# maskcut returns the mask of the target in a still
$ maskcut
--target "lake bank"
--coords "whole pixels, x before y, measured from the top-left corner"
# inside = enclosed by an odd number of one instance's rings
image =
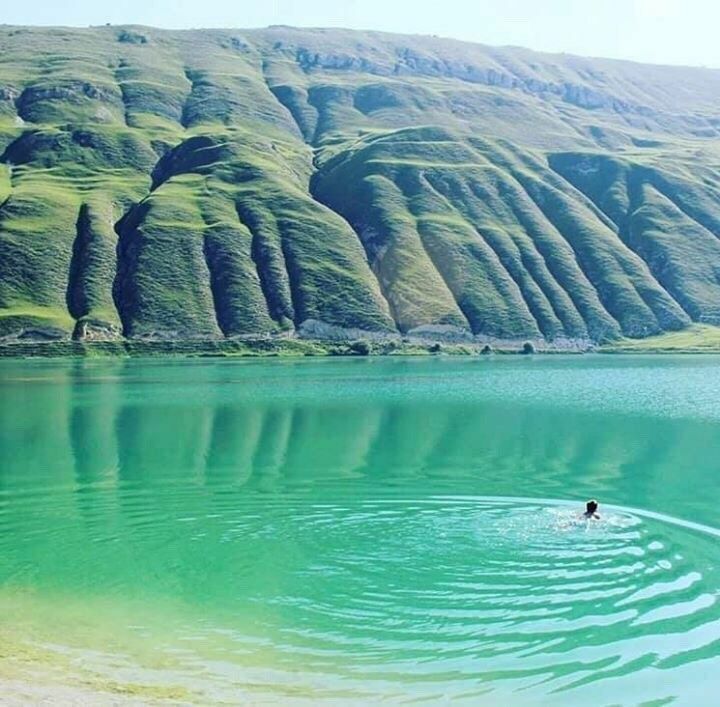
[[[346,340],[315,339],[295,337],[279,337],[216,339],[119,339],[104,341],[77,341],[69,340],[0,342],[0,358],[53,357],[146,357],[151,356],[222,357],[306,357],[341,356],[424,356],[441,354],[451,356],[473,356],[487,354],[514,354],[643,353],[671,354],[680,353],[720,353],[720,328],[712,325],[695,325],[682,330],[642,339],[625,338],[602,344],[569,340],[553,342],[539,341],[514,341],[490,339],[477,341],[447,341],[417,338],[362,338]]]
[[[215,340],[127,340],[80,342],[76,341],[22,342],[0,345],[0,358],[51,357],[142,357],[171,355],[193,357],[305,357],[362,356],[421,356],[442,354],[456,356],[471,356],[495,353],[501,354],[544,353],[579,353],[580,349],[568,347],[560,347],[534,342],[515,342],[511,344],[457,343],[417,341],[380,341],[364,340],[342,341],[315,340],[295,338],[240,339]]]

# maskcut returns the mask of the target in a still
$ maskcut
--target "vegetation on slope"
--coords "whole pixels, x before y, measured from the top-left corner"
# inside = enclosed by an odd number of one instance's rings
[[[459,339],[600,342],[685,329],[693,322],[720,324],[720,182],[717,164],[720,123],[714,114],[720,87],[720,72],[651,66],[485,47],[446,40],[333,30],[169,31],[138,27],[39,29],[4,27],[0,37],[0,338],[154,339],[205,340],[296,332],[309,336],[412,334]]]
[[[704,324],[694,324],[681,331],[665,333],[642,339],[630,339],[622,338],[601,347],[599,351],[611,353],[720,353],[720,327]]]

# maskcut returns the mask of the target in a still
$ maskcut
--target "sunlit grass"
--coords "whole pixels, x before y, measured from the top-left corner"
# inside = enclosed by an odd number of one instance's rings
[[[439,331],[463,338],[472,334],[499,339],[598,342],[684,329],[691,321],[720,323],[720,231],[717,141],[696,137],[707,102],[703,85],[689,69],[683,80],[683,106],[671,101],[664,76],[648,67],[614,81],[616,68],[605,64],[603,86],[562,58],[541,56],[516,73],[510,60],[502,71],[484,48],[423,38],[289,30],[180,32],[110,26],[87,29],[0,29],[0,141],[4,164],[0,170],[0,305],[5,333],[20,333],[32,308],[53,313],[36,317],[71,335],[77,320],[96,320],[132,336],[211,339],[301,329],[306,322],[377,332]],[[584,90],[606,92],[630,111],[582,106]],[[642,123],[632,118],[635,104],[642,106]]]

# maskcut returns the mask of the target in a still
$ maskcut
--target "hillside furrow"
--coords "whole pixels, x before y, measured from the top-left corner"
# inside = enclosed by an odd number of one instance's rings
[[[79,207],[74,194],[64,189],[42,188],[26,183],[16,185],[0,214],[0,336],[32,329],[70,333],[74,325],[67,309],[66,299],[73,241],[75,237],[74,215]]]
[[[140,210],[148,208],[143,201],[127,210],[114,224],[114,229],[117,235],[116,262],[116,270],[113,282],[113,299],[121,321],[123,335],[127,337],[132,334],[132,300],[135,294],[131,282],[132,275],[135,265],[137,246],[134,240],[133,235],[137,224],[141,218]]]
[[[0,160],[8,167],[0,173],[0,337],[106,337],[208,339],[294,331],[300,335],[361,337],[370,332],[446,337],[604,341],[622,336],[642,337],[684,327],[692,321],[720,324],[720,124],[714,117],[720,93],[720,72],[680,67],[656,67],[481,46],[433,38],[309,29],[167,31],[150,28],[110,26],[84,29],[0,29]]]
[[[493,255],[500,271],[500,284],[495,283],[496,288],[503,296],[503,300],[508,303],[508,308],[516,309],[513,314],[506,313],[507,320],[512,321],[514,317],[522,316],[525,321],[520,325],[516,324],[504,334],[504,338],[511,338],[511,335],[532,336],[543,336],[552,341],[561,333],[553,322],[548,321],[547,313],[538,300],[538,292],[527,278],[527,272],[517,267],[513,257],[509,255],[497,237],[497,233],[483,231],[475,227],[473,228],[479,239],[483,240]],[[516,302],[522,302],[521,307],[515,307]]]
[[[621,239],[646,262],[650,270],[655,278],[683,309],[692,321],[703,321],[697,304],[693,299],[692,295],[686,288],[679,286],[672,256],[668,257],[669,253],[662,246],[658,248],[652,242],[652,236],[648,227],[648,221],[654,217],[648,213],[648,204],[641,202],[636,202],[631,207],[626,220],[619,232]]]
[[[552,293],[553,308],[569,336],[583,338],[588,336],[600,338],[611,337],[619,330],[619,324],[603,306],[596,291],[578,264],[573,251],[524,190],[518,182],[509,184],[511,209],[520,226],[527,235],[539,259],[538,270],[543,275],[547,272],[545,291]]]
[[[505,266],[492,242],[473,222],[467,220],[447,199],[436,201],[431,198],[438,193],[431,187],[427,190],[428,180],[423,177],[424,170],[398,181],[403,186],[410,208],[418,222],[418,231],[426,251],[465,315],[473,333],[507,338],[513,335],[536,337],[540,335],[537,321],[523,299],[518,283]]]
[[[291,190],[266,206],[276,214],[283,253],[288,272],[298,326],[323,326],[376,331],[388,331],[394,328],[376,281],[371,272],[361,245],[352,229],[333,211],[311,198],[306,191],[294,194]]]
[[[693,303],[688,304],[688,299],[678,287],[671,262],[667,258],[667,253],[659,254],[652,246],[647,227],[640,222],[646,220],[648,205],[644,194],[645,186],[642,181],[631,174],[626,174],[620,184],[613,185],[613,191],[620,192],[625,212],[624,216],[618,214],[617,208],[611,209],[606,205],[597,204],[617,226],[619,237],[627,247],[639,256],[647,265],[657,282],[668,292],[691,319],[696,319],[696,308]],[[592,199],[591,195],[587,193],[588,198]]]
[[[550,170],[560,179],[569,184],[586,197],[608,220],[613,230],[619,232],[625,223],[630,206],[630,192],[627,172],[619,160],[611,159],[601,165],[596,164],[597,157],[575,153],[560,153],[548,155],[547,163]],[[589,176],[592,181],[592,186],[586,181]]]
[[[425,249],[455,300],[458,307],[467,320],[469,329],[475,334],[491,333],[483,330],[487,329],[486,319],[471,296],[466,291],[468,278],[463,267],[459,268],[452,257],[448,257],[448,251],[444,247],[445,243],[438,243],[438,234],[443,231],[443,225],[439,218],[442,211],[453,215],[449,218],[459,215],[452,203],[436,190],[431,184],[423,170],[418,173],[418,180],[425,185],[433,194],[439,198],[443,208],[434,210],[429,219],[422,211],[415,213],[417,224],[417,228]],[[487,252],[482,252],[482,245],[478,244],[472,244],[481,251],[483,256],[487,256]],[[472,230],[472,225],[464,222],[463,227],[467,230]],[[481,235],[476,235],[482,240]],[[474,258],[480,260],[486,258]]]
[[[216,324],[225,337],[231,336],[236,333],[243,333],[242,330],[236,331],[233,320],[235,309],[230,303],[228,282],[232,277],[231,269],[228,265],[227,253],[223,248],[222,234],[217,235],[218,231],[214,229],[208,234],[207,225],[203,237],[203,253],[209,276],[210,290],[212,295],[213,309]]]
[[[659,280],[694,321],[716,324],[720,324],[720,241],[696,221],[692,219],[673,201],[649,185],[644,185],[642,202],[628,217],[627,236]],[[684,243],[678,243],[677,233],[682,233]],[[692,243],[692,253],[687,247],[686,242]]]
[[[112,207],[108,204],[83,202],[79,209],[76,224],[76,235],[72,249],[72,257],[68,274],[67,303],[69,313],[77,321],[83,320],[86,324],[80,330],[76,325],[76,334],[86,336],[89,329],[100,329],[110,333],[119,331],[120,319],[112,298],[113,281],[117,268],[117,245],[112,223]]]
[[[694,321],[714,323],[718,321],[720,290],[718,275],[720,271],[720,244],[717,237],[679,206],[677,200],[678,191],[669,194],[664,180],[658,179],[654,169],[630,163],[609,162],[606,158],[594,157],[594,171],[589,171],[588,157],[578,160],[561,159],[558,165],[562,173],[612,218],[619,226],[618,233],[623,242],[644,260],[656,279]],[[657,188],[659,182],[665,184],[666,192]],[[594,177],[597,171],[603,178]],[[577,164],[584,165],[580,171]]]
[[[196,97],[198,90],[199,77],[198,73],[186,67],[183,72],[185,79],[189,85],[189,89],[183,101],[180,116],[180,124],[185,129],[191,127],[195,119],[193,102]]]
[[[387,314],[392,323],[393,328],[397,329],[398,325],[392,314],[392,307],[381,282],[376,272],[368,258],[362,238],[355,226],[340,212],[334,209],[332,205],[324,203],[318,196],[314,185],[317,183],[317,179],[321,176],[321,171],[315,169],[310,179],[308,188],[310,196],[317,205],[320,208],[329,210],[343,225],[343,229],[353,234],[362,251],[367,266],[368,272],[372,278],[372,289],[380,300],[380,309]]]
[[[131,127],[132,121],[130,111],[131,99],[127,89],[127,83],[123,81],[123,75],[124,71],[127,67],[121,60],[113,73],[113,77],[122,97],[123,109],[123,119],[127,127]]]
[[[262,291],[270,317],[283,329],[294,328],[296,318],[289,274],[281,241],[277,229],[270,216],[261,212],[253,204],[239,200],[235,205],[238,219],[241,225],[248,229],[251,236],[251,244],[250,253]]]
[[[307,92],[300,88],[282,84],[273,86],[267,61],[262,63],[263,79],[267,88],[278,104],[293,120],[303,138],[311,151],[318,121],[317,111],[308,103]],[[338,223],[341,231],[353,234],[362,249],[362,243],[358,233],[343,215],[317,198],[313,186],[318,176],[316,156],[312,152],[312,158],[310,162],[311,170],[302,181],[302,187],[320,211],[327,210]],[[390,314],[390,306],[381,286],[368,263],[367,273],[374,281],[371,288],[375,299],[379,299],[380,311]],[[325,302],[331,305],[331,309],[343,309],[342,299],[349,293],[340,293],[338,300]],[[260,262],[263,250],[259,247],[254,252],[258,257],[255,262]],[[288,244],[288,255],[284,256],[287,265],[288,257],[292,257],[292,244]],[[390,321],[384,321],[381,328],[386,328]],[[280,241],[284,249],[285,241]],[[392,325],[397,326],[393,319]]]
[[[689,190],[680,188],[673,189],[666,179],[656,177],[652,181],[654,187],[690,220],[694,222],[702,229],[720,240],[720,216],[715,215],[720,213],[720,191],[707,189],[701,194],[693,193]],[[704,208],[700,208],[698,204],[703,204]]]
[[[199,208],[204,222],[203,239],[203,251],[210,278],[210,288],[212,293],[216,320],[219,328],[226,337],[274,331],[274,323],[269,315],[267,306],[251,256],[252,236],[246,227],[239,222],[235,206],[231,197],[215,187],[206,179],[198,198]]]
[[[647,265],[653,275],[660,285],[673,296],[674,287],[668,264],[664,258],[658,259],[649,247],[648,231],[643,227],[637,228],[648,206],[645,192],[646,186],[641,179],[637,178],[632,174],[626,174],[624,184],[619,186],[625,190],[626,212],[624,218],[617,220],[619,237],[627,247],[638,255]],[[676,301],[686,312],[692,318],[691,312],[687,310],[683,302],[675,297]]]
[[[471,194],[474,198],[466,207],[469,213],[473,214],[477,223],[482,224],[481,229],[497,253],[500,261],[517,284],[530,311],[535,319],[542,334],[550,340],[563,336],[574,337],[578,335],[574,327],[566,328],[558,314],[552,296],[557,284],[548,279],[548,273],[539,271],[534,257],[535,253],[532,248],[528,248],[527,235],[519,226],[504,202],[499,196],[498,185],[503,182],[494,167],[492,172],[484,179],[472,178],[468,185]]]
[[[513,323],[513,330],[531,336],[542,335],[552,340],[563,333],[562,326],[554,314],[544,293],[522,262],[518,248],[511,235],[513,225],[507,221],[503,212],[492,205],[492,197],[485,188],[480,189],[477,181],[479,177],[476,171],[463,180],[426,177],[427,184],[436,193],[442,195],[451,208],[467,220],[479,238],[484,241],[494,255],[492,272],[496,273],[493,278],[495,289],[513,313],[505,312],[502,319]],[[515,288],[508,284],[514,282]]]
[[[588,279],[577,261],[576,253],[535,201],[515,173],[516,165],[515,159],[499,146],[472,139],[468,141],[476,157],[483,162],[492,164],[496,175],[503,175],[496,182],[497,198],[491,199],[493,208],[488,210],[487,205],[483,205],[485,215],[481,218],[494,221],[504,213],[508,224],[517,224],[517,230],[511,227],[510,232],[514,234],[516,241],[523,244],[523,250],[531,262],[536,262],[539,279],[544,285],[543,291],[553,303],[553,307],[562,321],[565,332],[572,338],[590,338],[602,340],[616,336],[620,329],[619,324],[605,309],[592,282]]]
[[[398,329],[403,332],[424,327],[452,327],[467,328],[468,323],[451,292],[427,253],[417,230],[415,218],[409,213],[402,192],[393,180],[378,174],[367,176],[357,185],[332,171],[316,181],[318,198],[350,223],[358,235],[367,255],[367,259],[376,276]],[[347,200],[347,190],[351,190],[357,199]]]
[[[452,257],[448,256],[447,250],[440,246],[437,237],[443,227],[435,223],[429,223],[421,217],[416,220],[415,229],[425,255],[434,268],[440,281],[454,300],[457,309],[462,316],[462,321],[454,321],[452,325],[456,327],[477,333],[477,318],[473,323],[473,309],[469,302],[463,287],[464,281],[464,274]]]
[[[272,64],[267,60],[263,60],[261,70],[263,79],[268,90],[278,103],[287,113],[294,122],[305,143],[312,145],[315,137],[318,119],[317,111],[309,104],[307,91],[303,87],[291,85],[279,78],[275,79],[272,77],[273,69]],[[285,73],[281,68],[280,73]]]
[[[553,230],[570,248],[572,260],[582,274],[583,280],[593,289],[596,300],[611,320],[617,323],[624,333],[628,333],[626,324],[623,320],[624,312],[611,302],[603,286],[602,280],[597,271],[593,272],[592,263],[588,263],[586,258],[572,236],[572,226],[569,237],[567,233],[567,227],[552,220],[551,212],[544,205],[544,199],[538,192],[536,186],[515,175],[520,185],[542,215],[544,219],[552,225]],[[591,332],[595,328],[588,327]]]
[[[578,263],[589,281],[593,284],[604,307],[620,324],[624,333],[629,336],[642,336],[682,327],[687,323],[687,317],[679,306],[651,275],[645,263],[624,245],[617,235],[603,224],[593,224],[582,211],[583,206],[560,192],[555,185],[532,180],[518,172],[519,180],[547,218],[552,220],[558,231],[573,248]]]
[[[191,91],[192,86],[178,58],[164,56],[162,62],[155,62],[145,56],[144,52],[134,51],[130,47],[119,57],[114,73],[115,79],[120,88],[128,125],[142,130],[151,129],[152,140],[163,140],[165,134],[178,129],[182,126],[183,108]]]
[[[167,338],[216,338],[219,334],[211,288],[211,279],[205,259],[204,244],[204,224],[192,194],[181,185],[168,185],[137,205],[119,224],[118,273],[116,279],[115,296],[126,336]]]

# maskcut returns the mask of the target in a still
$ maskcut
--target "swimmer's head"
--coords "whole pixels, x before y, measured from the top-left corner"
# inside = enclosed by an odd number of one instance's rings
[[[597,511],[598,507],[598,502],[595,500],[590,500],[586,502],[586,513],[589,514],[593,514]]]

